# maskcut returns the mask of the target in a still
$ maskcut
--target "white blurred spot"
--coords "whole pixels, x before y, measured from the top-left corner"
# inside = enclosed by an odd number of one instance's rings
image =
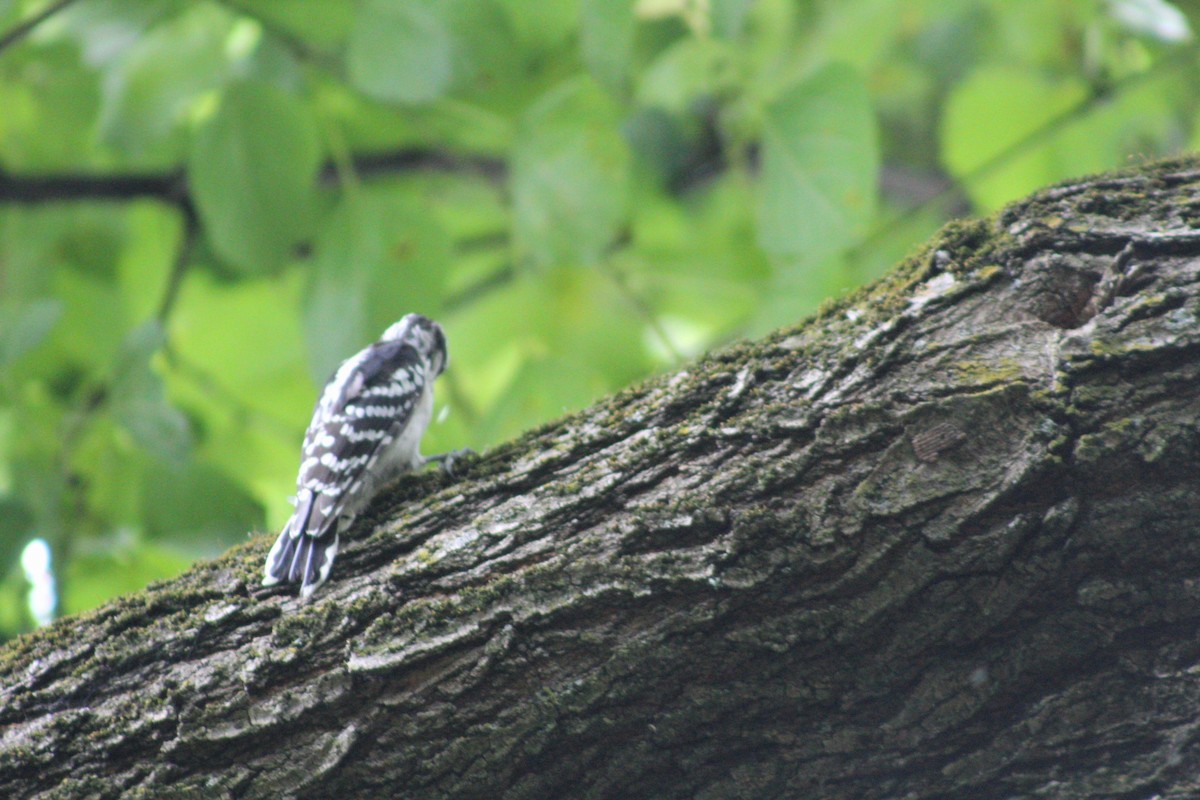
[[[23,550],[21,556],[21,565],[30,586],[27,596],[28,607],[31,615],[39,626],[48,624],[53,619],[57,601],[56,587],[51,567],[51,553],[48,543],[43,539],[37,538],[30,541]]]
[[[1193,37],[1186,17],[1175,5],[1164,0],[1109,0],[1110,15],[1131,31],[1151,36],[1165,42],[1184,42]]]

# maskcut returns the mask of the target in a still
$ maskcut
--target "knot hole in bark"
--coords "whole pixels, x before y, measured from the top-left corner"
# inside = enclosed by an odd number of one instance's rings
[[[1027,311],[1046,323],[1062,329],[1074,329],[1083,325],[1101,310],[1110,298],[1098,298],[1097,294],[1103,292],[1103,279],[1110,266],[1111,256],[1098,264],[1093,256],[1050,254],[1038,258],[1031,262],[1018,288],[1020,303]]]

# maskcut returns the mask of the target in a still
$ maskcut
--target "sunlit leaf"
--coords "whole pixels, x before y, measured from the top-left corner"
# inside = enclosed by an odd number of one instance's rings
[[[1058,177],[1065,177],[1060,155],[1046,137],[1033,141],[1028,139],[1081,103],[1087,95],[1086,86],[1079,80],[1052,80],[1032,70],[1004,67],[991,67],[979,70],[955,87],[948,99],[941,126],[942,160],[951,173],[964,180],[972,198],[984,209],[996,208]],[[1098,141],[1077,143],[1084,148],[1103,147]],[[1026,143],[1019,150],[1009,151],[1020,143]]]
[[[112,597],[141,590],[150,582],[176,576],[186,569],[191,560],[167,548],[146,543],[121,543],[117,542],[96,551],[78,555],[72,559],[66,569],[63,582],[64,592],[59,604],[62,613],[70,614],[94,608]]]
[[[240,403],[242,411],[252,410],[266,415],[269,419],[307,425],[317,390],[308,374],[300,316],[303,276],[294,270],[277,276],[246,279],[231,283],[215,281],[208,273],[190,271],[181,289],[176,309],[170,320],[170,341],[184,374],[228,402]]]
[[[763,126],[763,149],[758,210],[759,242],[765,250],[779,256],[801,257],[812,264],[849,245],[865,231],[873,216],[876,202],[879,158],[876,128],[870,103],[862,77],[853,69],[837,64],[826,67],[780,97],[766,109]]]
[[[307,110],[298,100],[266,83],[242,82],[227,89],[218,110],[197,132],[187,167],[200,216],[216,250],[233,265],[250,273],[277,269],[292,253],[293,248],[311,234],[315,197],[314,179],[320,156],[314,125]]]

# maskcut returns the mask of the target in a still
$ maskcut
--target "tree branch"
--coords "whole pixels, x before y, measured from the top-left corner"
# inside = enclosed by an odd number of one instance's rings
[[[0,203],[33,203],[89,201],[124,201],[142,198],[156,199],[173,204],[190,203],[186,178],[182,172],[102,175],[88,174],[22,175],[0,170]],[[480,156],[456,155],[436,150],[418,149],[404,149],[385,153],[358,155],[352,161],[357,174],[367,177],[422,171],[474,174],[493,182],[503,182],[507,173],[503,160]],[[318,179],[321,185],[332,186],[338,182],[335,164],[327,163],[321,168]]]
[[[1191,797],[1200,792],[1200,697],[1195,688],[1200,661],[1200,543],[1200,238],[1185,217],[1200,189],[1200,162],[1186,161],[1054,187],[986,222],[954,225],[888,277],[801,326],[717,354],[528,435],[463,467],[456,482],[437,474],[410,475],[393,485],[347,536],[330,582],[310,603],[257,586],[267,537],[84,617],[61,621],[0,650],[0,797],[117,798],[126,795],[197,797],[493,797],[820,798]]]
[[[99,200],[124,201],[144,198],[159,199],[176,205],[186,197],[186,184],[181,173],[92,175],[88,174],[19,175],[0,169],[0,203],[34,203],[89,201]]]

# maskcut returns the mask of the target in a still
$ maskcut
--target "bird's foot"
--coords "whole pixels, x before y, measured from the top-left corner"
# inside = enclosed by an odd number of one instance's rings
[[[426,459],[427,462],[437,462],[442,472],[451,477],[454,475],[454,466],[456,462],[463,457],[476,455],[475,451],[469,448],[460,449],[441,454],[431,456]]]

